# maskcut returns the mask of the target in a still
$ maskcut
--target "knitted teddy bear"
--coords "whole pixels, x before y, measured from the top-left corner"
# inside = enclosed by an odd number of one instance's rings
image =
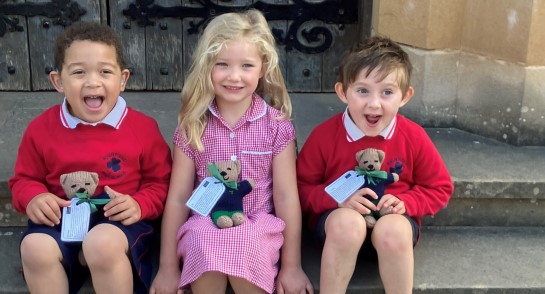
[[[102,205],[107,203],[110,199],[106,192],[93,196],[99,183],[99,178],[97,173],[85,171],[78,171],[60,175],[60,183],[68,199],[76,197],[80,199],[77,203],[77,205],[85,202],[89,203],[92,212],[97,211],[96,204]]]
[[[372,148],[367,148],[356,153],[356,159],[359,164],[355,168],[357,174],[365,177],[365,184],[359,189],[367,187],[374,191],[377,195],[379,199],[374,199],[370,197],[366,196],[373,204],[377,205],[384,194],[386,185],[399,181],[399,174],[401,171],[401,165],[397,164],[395,168],[392,168],[390,173],[380,170],[380,169],[385,157],[385,153],[384,151]],[[379,218],[384,215],[391,214],[392,212],[392,206],[388,207],[383,207],[378,211],[373,211],[369,214],[364,215],[367,228],[373,228]]]
[[[237,182],[240,172],[240,162],[238,161],[228,161],[209,163],[207,165],[207,176],[212,176],[220,181],[224,184],[226,189],[212,209],[210,213],[213,223],[219,228],[227,228],[240,225],[246,220],[243,211],[243,197],[250,193],[255,186],[255,183],[253,179],[248,179],[243,181]]]

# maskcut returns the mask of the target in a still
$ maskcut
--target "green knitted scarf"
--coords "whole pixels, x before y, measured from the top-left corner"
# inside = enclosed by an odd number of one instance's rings
[[[362,175],[365,176],[367,181],[374,185],[377,185],[381,181],[387,179],[387,172],[378,170],[379,171],[368,171],[363,169],[356,165],[355,170],[358,175]]]

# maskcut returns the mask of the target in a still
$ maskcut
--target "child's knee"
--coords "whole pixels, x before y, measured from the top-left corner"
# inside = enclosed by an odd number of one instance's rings
[[[121,258],[125,258],[128,251],[128,242],[126,237],[120,229],[110,225],[106,227],[96,227],[88,233],[83,242],[82,246],[85,262],[91,267],[94,265],[107,265],[115,262]]]
[[[350,209],[337,209],[331,213],[326,221],[325,227],[326,235],[326,242],[329,241],[334,242],[339,246],[345,246],[350,247],[363,245],[367,231],[365,221],[362,215]]]
[[[26,265],[47,265],[60,262],[62,260],[62,256],[61,251],[57,243],[54,238],[48,235],[35,233],[25,236],[21,242],[20,249],[22,262]]]
[[[395,215],[390,215],[381,217],[373,230],[372,239],[373,244],[377,251],[384,250],[391,252],[398,252],[409,251],[413,249],[412,234],[412,228],[410,222],[402,215],[397,214]]]

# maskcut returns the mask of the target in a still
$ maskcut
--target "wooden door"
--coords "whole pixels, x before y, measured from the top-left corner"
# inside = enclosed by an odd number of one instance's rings
[[[97,21],[107,23],[115,29],[123,40],[128,67],[132,73],[127,86],[129,90],[167,91],[180,90],[189,67],[192,54],[200,33],[209,19],[221,13],[252,7],[263,11],[276,37],[286,84],[290,92],[332,92],[336,80],[338,63],[343,52],[354,42],[370,33],[371,0],[358,1],[352,0],[306,0],[272,0],[258,1],[252,0],[103,0],[97,1],[91,0],[0,0],[0,82],[0,91],[29,91],[52,90],[47,74],[54,68],[52,47],[54,40],[64,26],[78,20]]]

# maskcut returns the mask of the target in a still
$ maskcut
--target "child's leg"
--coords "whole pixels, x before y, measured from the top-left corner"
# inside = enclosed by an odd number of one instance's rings
[[[366,224],[362,215],[351,209],[343,208],[339,208],[330,213],[325,223],[325,229],[326,237],[321,259],[320,292],[325,293],[345,293],[349,282],[353,274],[355,267],[358,254],[366,236]]]
[[[85,238],[82,246],[85,260],[90,269],[94,288],[97,293],[133,293],[133,280],[131,264],[128,255],[128,242],[127,238],[122,230],[115,226],[110,224],[99,224],[91,229]]]
[[[20,251],[25,279],[31,293],[68,293],[68,281],[66,273],[62,264],[62,253],[57,243],[54,238],[46,234],[40,233],[33,233],[24,237],[21,243]]]
[[[249,282],[248,280],[236,277],[230,276],[229,277],[229,281],[235,293],[253,293],[257,294],[262,293],[267,293],[266,291],[259,287]]]
[[[204,272],[195,282],[191,283],[191,287],[192,293],[198,294],[201,293],[225,293],[227,286],[227,276],[222,273],[218,272]]]
[[[405,216],[397,214],[389,214],[381,217],[377,222],[374,228],[371,236],[372,242],[378,254],[379,270],[386,294],[399,293],[412,293],[414,265],[413,250],[413,229],[411,223]]]

